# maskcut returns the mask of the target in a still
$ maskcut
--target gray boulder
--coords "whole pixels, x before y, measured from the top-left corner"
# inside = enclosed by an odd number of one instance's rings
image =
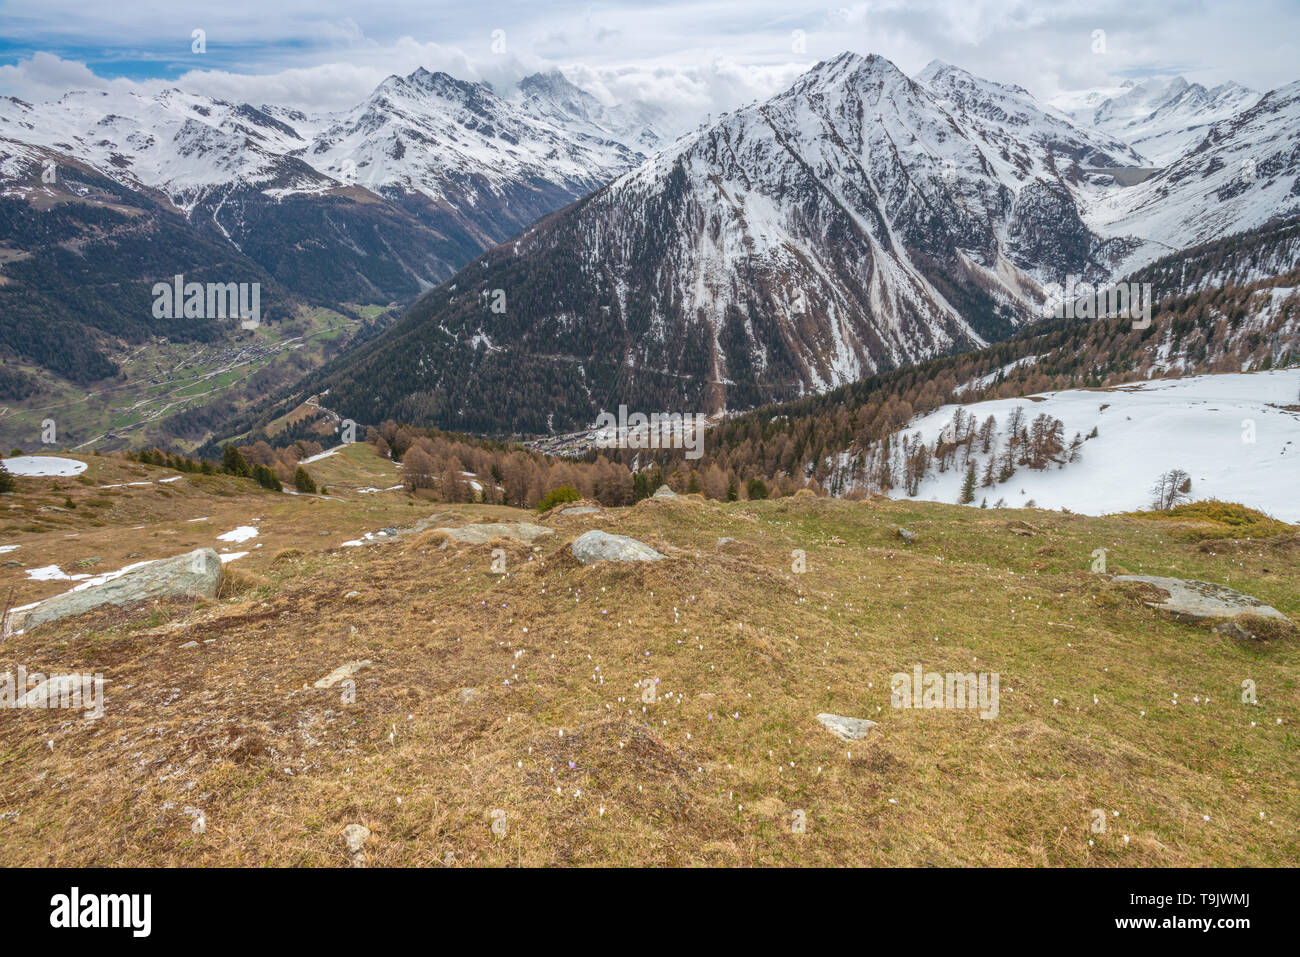
[[[1146,583],[1166,593],[1166,597],[1158,601],[1146,601],[1147,605],[1183,620],[1195,623],[1208,620],[1233,619],[1245,614],[1277,619],[1290,624],[1290,620],[1283,613],[1253,597],[1222,585],[1196,580],[1184,580],[1167,577],[1139,575],[1116,575],[1114,581],[1128,581]]]
[[[96,584],[79,586],[67,593],[44,600],[24,614],[15,617],[13,628],[26,630],[67,617],[78,615],[107,604],[122,606],[150,600],[177,598],[211,599],[216,597],[222,574],[222,565],[217,552],[210,548],[203,548],[172,558],[151,562],[110,580]]]
[[[678,497],[676,493],[671,490],[667,485],[661,485],[655,492],[652,497],[656,499],[674,499]]]
[[[851,741],[858,740],[866,736],[871,729],[877,726],[876,722],[863,719],[829,713],[817,714],[817,721],[830,732],[845,741]]]
[[[897,536],[902,539],[905,543],[909,545],[913,544],[916,539],[916,534],[910,530],[900,527],[896,529]]]
[[[503,537],[516,539],[530,544],[537,538],[555,533],[553,529],[526,522],[516,523],[481,523],[452,528],[442,528],[437,530],[445,533],[454,540],[469,544],[483,544],[495,538]]]
[[[572,543],[571,549],[574,556],[583,566],[602,561],[631,562],[654,561],[661,560],[664,556],[652,548],[637,540],[624,536],[610,534],[596,529],[585,533]]]
[[[585,505],[580,506],[575,506],[563,509],[560,514],[565,515],[599,514],[601,510],[595,506]]]

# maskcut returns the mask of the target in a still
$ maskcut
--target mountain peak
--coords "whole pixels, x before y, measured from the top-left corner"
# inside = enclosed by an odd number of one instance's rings
[[[931,81],[945,74],[952,73],[963,73],[967,72],[944,61],[937,59],[932,59],[917,75],[918,81],[928,85]]]
[[[875,80],[881,82],[911,82],[893,62],[877,54],[862,55],[851,51],[845,51],[833,58],[819,62],[806,73],[796,85],[796,89],[803,91],[811,89],[825,89],[844,85],[854,80]]]
[[[1029,91],[1019,85],[1003,83],[985,78],[935,58],[917,75],[917,82],[933,90],[941,86],[956,83],[993,89],[1019,96],[1030,97]]]

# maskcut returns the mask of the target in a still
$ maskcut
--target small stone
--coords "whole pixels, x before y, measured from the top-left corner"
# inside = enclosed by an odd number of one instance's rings
[[[830,732],[845,741],[854,741],[865,737],[872,728],[876,727],[877,723],[868,720],[828,713],[817,714],[817,720]]]
[[[371,665],[370,660],[363,660],[349,662],[337,668],[325,677],[315,682],[314,687],[320,689],[328,689],[344,679],[354,675],[362,669]]]
[[[898,537],[902,539],[905,543],[909,545],[913,544],[916,538],[916,534],[910,530],[900,527],[899,526],[896,530]]]
[[[366,867],[366,857],[364,851],[364,846],[371,834],[370,830],[362,825],[350,824],[345,828],[343,833],[350,859],[350,867]]]

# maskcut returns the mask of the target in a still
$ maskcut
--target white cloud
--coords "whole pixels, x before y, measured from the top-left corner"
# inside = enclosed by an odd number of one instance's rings
[[[506,87],[534,70],[557,67],[608,102],[642,98],[670,109],[685,129],[702,118],[778,92],[810,65],[847,49],[882,54],[913,75],[935,57],[994,79],[1018,83],[1045,98],[1063,90],[1114,84],[1124,77],[1176,72],[1209,84],[1231,78],[1263,90],[1297,79],[1292,40],[1300,23],[1300,7],[1280,0],[1242,0],[1229,8],[1170,0],[1140,4],[1125,0],[1045,0],[1031,5],[1007,0],[868,0],[832,7],[804,0],[674,0],[666,2],[508,2],[489,5],[436,3],[414,0],[364,6],[352,0],[225,0],[219,5],[153,0],[106,4],[98,0],[65,0],[56,10],[44,0],[8,0],[1,28],[11,49],[39,51],[0,69],[0,91],[36,101],[56,97],[69,88],[124,86],[148,91],[173,85],[232,100],[277,103],[309,110],[338,110],[356,104],[387,76],[421,66]],[[188,36],[195,26],[207,30],[208,54],[191,55]],[[1107,53],[1091,53],[1092,30],[1107,30]],[[164,75],[170,79],[104,80],[121,72]],[[493,30],[504,30],[506,53],[492,52]],[[793,30],[802,30],[806,47],[797,51],[790,40]]]

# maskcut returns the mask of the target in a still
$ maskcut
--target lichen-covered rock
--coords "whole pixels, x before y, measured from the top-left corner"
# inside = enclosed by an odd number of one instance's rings
[[[670,487],[666,485],[661,485],[655,492],[652,497],[656,499],[674,499],[678,497],[676,493],[672,491]]]
[[[79,615],[106,604],[122,606],[150,600],[174,598],[212,599],[216,597],[222,574],[222,565],[218,553],[210,548],[203,548],[169,559],[150,562],[105,581],[77,586],[72,591],[45,600],[23,613],[16,614],[13,624],[14,630],[26,630],[67,617]]]
[[[1115,575],[1115,581],[1144,583],[1164,592],[1166,597],[1160,600],[1145,602],[1149,606],[1165,612],[1175,617],[1194,622],[1223,619],[1234,619],[1243,615],[1252,615],[1264,618],[1274,618],[1291,625],[1290,620],[1283,613],[1253,597],[1226,586],[1197,580],[1185,580],[1167,577],[1140,575]]]
[[[659,552],[639,541],[625,536],[610,534],[596,529],[585,533],[572,543],[571,550],[575,558],[583,565],[589,565],[601,561],[632,562],[657,561],[665,557]]]

